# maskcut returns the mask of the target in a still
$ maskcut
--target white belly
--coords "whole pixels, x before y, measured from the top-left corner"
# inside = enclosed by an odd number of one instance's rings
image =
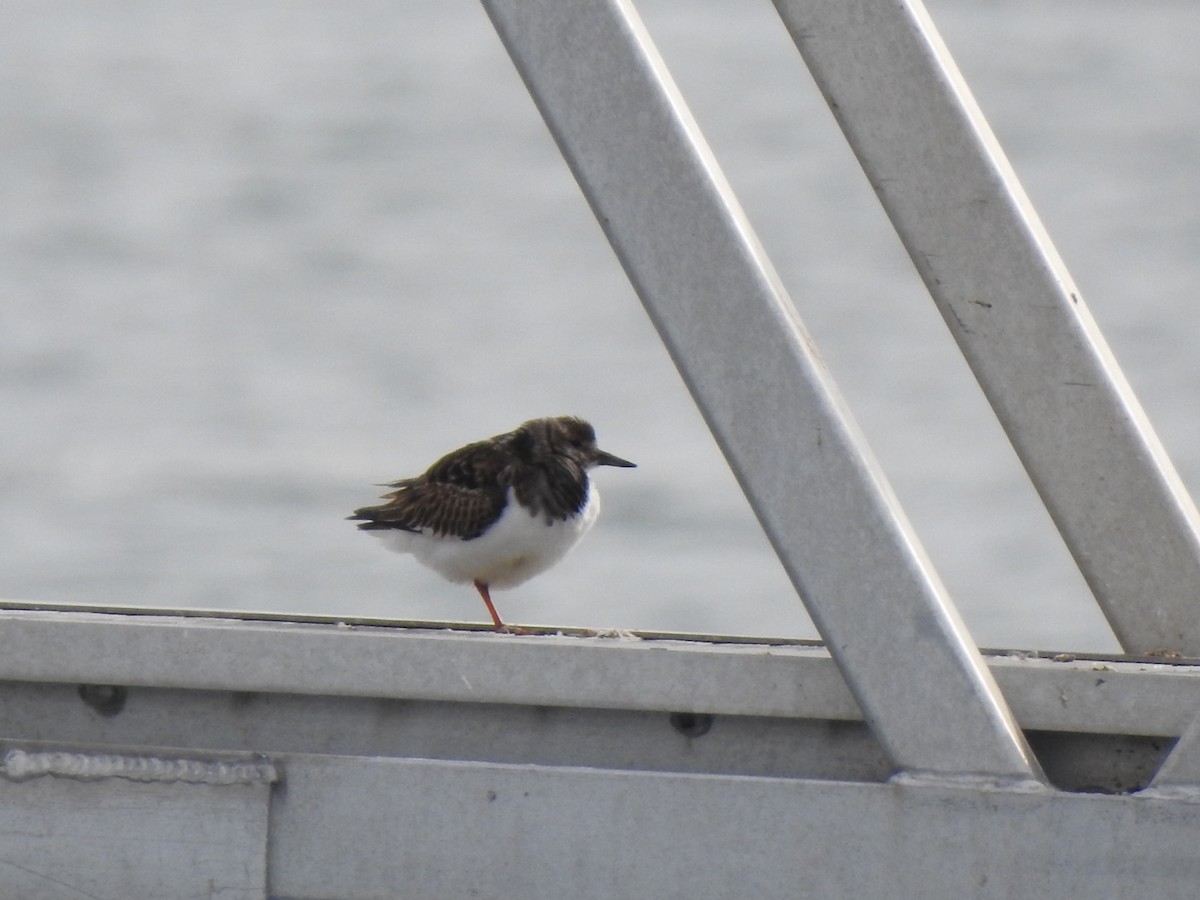
[[[515,587],[556,564],[582,537],[593,524],[599,512],[599,495],[594,485],[590,485],[587,500],[579,515],[564,521],[554,521],[548,526],[543,516],[534,516],[510,499],[500,519],[481,536],[471,540],[448,537],[439,537],[393,529],[371,531],[395,551],[414,555],[418,561],[455,583],[483,582],[495,590]]]

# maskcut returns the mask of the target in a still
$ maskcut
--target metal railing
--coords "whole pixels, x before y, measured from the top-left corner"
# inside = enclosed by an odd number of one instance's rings
[[[253,898],[508,897],[998,897],[1047,895],[1193,897],[1200,880],[1200,666],[1184,661],[978,651],[841,399],[632,5],[624,0],[483,0],[489,14],[826,643],[498,634],[449,624],[0,606],[0,898],[216,895]],[[1199,653],[1197,515],[918,0],[778,0],[779,11],[1125,649]]]
[[[552,0],[484,0],[493,22],[824,640],[878,736],[900,769],[1036,779],[1038,770],[935,572],[844,405],[779,281],[631,3],[609,0],[563,4]],[[891,0],[780,0],[780,13],[1122,644],[1133,651],[1161,648],[1199,652],[1200,520],[921,4]]]

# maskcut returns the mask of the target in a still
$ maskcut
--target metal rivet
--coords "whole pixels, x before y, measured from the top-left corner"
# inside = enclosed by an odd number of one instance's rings
[[[685,737],[694,738],[702,736],[710,730],[714,721],[714,716],[710,714],[698,713],[677,712],[670,714],[669,721],[673,728]]]
[[[128,689],[122,686],[112,685],[79,685],[78,693],[82,701],[100,715],[107,718],[116,716],[123,710],[128,696]]]

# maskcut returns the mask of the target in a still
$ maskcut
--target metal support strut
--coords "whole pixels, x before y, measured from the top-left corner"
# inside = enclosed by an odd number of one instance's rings
[[[1037,778],[1036,764],[949,599],[846,409],[724,177],[632,6],[619,0],[484,0],[498,32],[769,537],[868,720],[897,767],[907,771],[1017,779]]]

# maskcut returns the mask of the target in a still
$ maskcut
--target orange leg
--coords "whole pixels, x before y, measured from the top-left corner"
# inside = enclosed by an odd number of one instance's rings
[[[507,626],[501,620],[491,600],[488,585],[478,580],[474,580],[474,585],[484,602],[491,616],[496,630],[506,630]]]

